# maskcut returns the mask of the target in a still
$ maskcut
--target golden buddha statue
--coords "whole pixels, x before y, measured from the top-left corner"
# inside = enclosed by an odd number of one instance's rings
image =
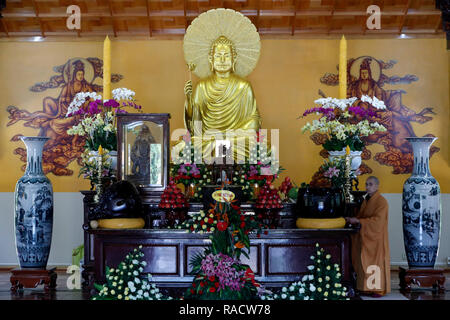
[[[203,156],[217,156],[215,148],[217,139],[229,140],[233,146],[233,159],[245,160],[249,158],[250,139],[256,142],[256,132],[261,128],[261,121],[251,84],[242,77],[248,74],[253,69],[259,56],[260,41],[258,33],[250,20],[234,10],[226,9],[214,9],[200,15],[187,30],[184,43],[185,55],[188,64],[195,63],[196,67],[193,71],[201,77],[193,91],[192,80],[187,81],[184,89],[185,95],[185,126],[189,131],[194,141],[200,137]],[[199,42],[199,30],[214,30],[218,36],[211,40],[211,32],[203,35],[202,43]],[[220,27],[207,24],[219,23]],[[236,43],[229,38],[236,38]]]

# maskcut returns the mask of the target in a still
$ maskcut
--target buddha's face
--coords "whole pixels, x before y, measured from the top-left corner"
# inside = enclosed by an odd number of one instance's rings
[[[214,46],[213,54],[212,59],[212,63],[214,71],[221,73],[225,73],[230,71],[232,70],[233,62],[233,57],[231,47],[228,45],[219,43]]]
[[[75,78],[77,79],[75,80],[82,81],[84,78],[84,71],[77,71],[76,74]]]

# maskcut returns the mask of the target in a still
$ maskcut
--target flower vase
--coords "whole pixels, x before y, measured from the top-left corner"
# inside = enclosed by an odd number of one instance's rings
[[[403,220],[403,230],[405,249],[409,267],[412,268],[433,268],[435,263],[439,247],[441,202],[440,197],[440,187],[435,178],[431,175],[429,165],[429,151],[431,144],[438,138],[432,137],[411,137],[405,139],[411,143],[414,154],[414,166],[412,174],[405,182],[403,188],[402,202]]]
[[[350,151],[351,167],[351,171],[356,171],[360,166],[362,162],[362,158],[361,157],[362,151]],[[340,157],[345,158],[346,154],[346,152],[345,148],[340,151],[328,151],[329,155],[329,161],[334,161],[335,159]]]
[[[20,265],[21,268],[36,268],[45,269],[47,264],[50,251],[52,237],[53,217],[53,192],[51,182],[44,174],[42,166],[42,153],[44,145],[49,138],[45,137],[20,137],[27,147],[27,162],[25,174],[18,181],[15,188],[15,233],[16,247]]]

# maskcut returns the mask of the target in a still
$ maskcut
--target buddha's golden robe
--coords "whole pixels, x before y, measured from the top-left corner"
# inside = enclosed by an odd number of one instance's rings
[[[207,78],[200,80],[196,87],[192,96],[190,104],[186,102],[185,109],[185,125],[195,140],[198,136],[202,135],[202,150],[204,155],[210,155],[213,150],[215,145],[214,141],[211,137],[214,132],[219,132],[224,136],[220,139],[227,139],[226,134],[226,130],[234,130],[237,135],[233,138],[234,142],[234,158],[237,159],[237,155],[249,157],[249,147],[246,136],[238,129],[245,130],[252,129],[255,131],[245,131],[248,133],[253,132],[253,137],[260,128],[260,116],[258,111],[254,94],[250,83],[236,75],[232,73],[228,78],[223,78],[219,77],[214,74]],[[201,122],[201,129],[199,125]]]
[[[372,292],[384,295],[391,291],[390,268],[390,253],[388,235],[388,204],[386,199],[377,191],[368,201],[364,199],[357,217],[360,220],[361,228],[359,233],[352,236],[352,260],[355,271],[357,274],[357,289],[366,292]],[[373,288],[369,288],[367,281],[373,274],[373,271],[367,272],[370,265],[378,266],[380,269],[380,285],[379,289]],[[372,280],[368,281],[372,284]]]

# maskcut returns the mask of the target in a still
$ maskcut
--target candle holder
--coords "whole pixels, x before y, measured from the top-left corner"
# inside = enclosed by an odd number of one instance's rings
[[[345,158],[345,178],[344,191],[345,201],[348,205],[354,203],[354,197],[351,192],[352,190],[352,184],[351,169],[350,154],[348,146]]]

